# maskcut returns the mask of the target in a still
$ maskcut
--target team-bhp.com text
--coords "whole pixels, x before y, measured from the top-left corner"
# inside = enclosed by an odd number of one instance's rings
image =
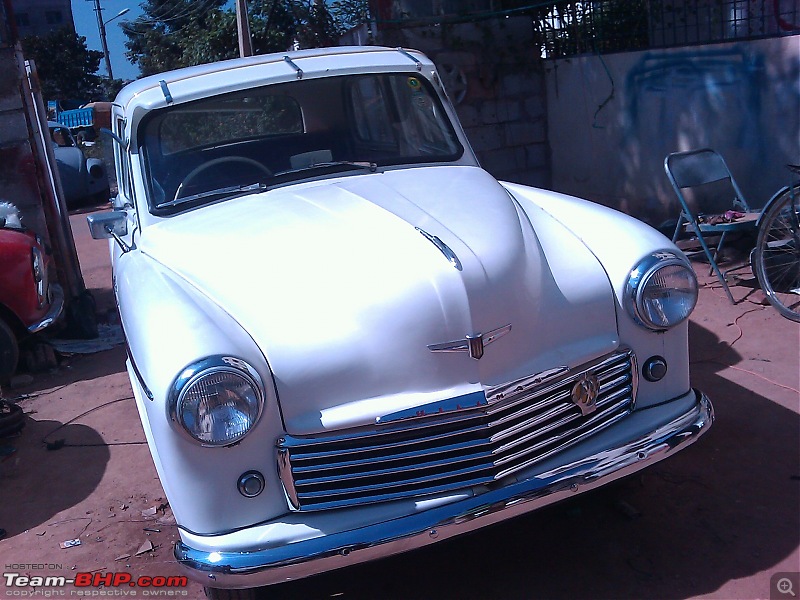
[[[184,588],[189,584],[186,576],[145,576],[133,577],[130,573],[124,572],[93,573],[87,572],[76,573],[74,577],[56,576],[42,576],[11,572],[5,572],[3,576],[7,596],[29,597],[78,596],[183,596],[188,595]],[[78,589],[62,589],[71,586]],[[130,588],[141,588],[138,594],[136,589]]]

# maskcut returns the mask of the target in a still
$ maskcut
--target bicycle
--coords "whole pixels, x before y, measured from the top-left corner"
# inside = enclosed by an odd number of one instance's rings
[[[751,256],[751,264],[757,279],[769,302],[785,317],[796,322],[800,322],[800,180],[780,189],[766,205],[758,221],[758,233],[756,245]],[[800,175],[800,166],[786,165],[794,173]]]

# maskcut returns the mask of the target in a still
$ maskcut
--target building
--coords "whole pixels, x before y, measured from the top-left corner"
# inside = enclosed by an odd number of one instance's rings
[[[75,28],[70,0],[11,0],[18,31],[20,38],[35,35],[42,35],[66,26],[74,32]]]

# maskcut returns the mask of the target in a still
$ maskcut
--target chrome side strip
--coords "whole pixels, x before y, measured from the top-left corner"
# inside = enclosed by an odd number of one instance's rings
[[[329,534],[268,549],[244,552],[195,550],[182,542],[175,544],[174,553],[182,571],[204,585],[215,587],[254,587],[298,579],[322,572],[384,557],[446,539],[534,510],[634,473],[687,447],[707,431],[714,419],[713,405],[703,393],[694,391],[696,401],[690,409],[644,436],[602,451],[540,475],[442,506],[353,530]]]

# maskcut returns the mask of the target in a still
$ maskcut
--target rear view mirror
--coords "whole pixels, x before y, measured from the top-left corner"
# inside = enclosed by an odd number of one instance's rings
[[[127,235],[127,214],[122,211],[113,211],[88,215],[87,220],[91,234],[94,239],[105,239],[114,238]]]

